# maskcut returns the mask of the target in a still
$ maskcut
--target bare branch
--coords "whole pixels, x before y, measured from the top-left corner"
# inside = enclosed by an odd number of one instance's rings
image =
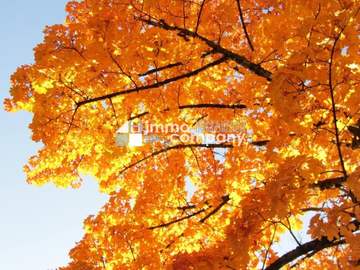
[[[155,229],[166,227],[176,223],[178,223],[184,220],[189,219],[206,211],[207,209],[204,208],[185,216],[171,221],[166,223],[163,223],[159,225],[149,227],[148,229],[152,230]]]
[[[242,109],[247,108],[246,105],[240,104],[222,104],[204,103],[200,103],[202,104],[197,104],[181,105],[177,108],[181,109],[185,109],[204,108],[209,108],[226,109]]]
[[[130,74],[126,73],[123,69],[120,64],[109,50],[108,49],[108,54],[110,58],[118,68],[121,72],[124,75],[133,83],[136,88],[137,86],[137,85],[135,81],[133,79]]]
[[[332,111],[333,117],[333,121],[335,133],[336,145],[338,152],[340,162],[344,177],[346,178],[347,177],[347,173],[345,168],[344,161],[341,149],[341,145],[340,141],[339,130],[337,124],[336,105],[334,95],[333,77],[332,73],[334,57],[336,46],[339,39],[344,29],[342,29],[335,39],[334,42],[331,52],[329,64],[328,74],[329,86],[330,93],[331,99]]]
[[[199,68],[189,72],[170,78],[157,82],[153,84],[136,87],[130,89],[118,91],[105,95],[89,99],[87,99],[77,103],[78,107],[82,106],[83,105],[102,100],[112,98],[117,96],[124,95],[136,92],[144,91],[145,90],[157,88],[171,83],[177,81],[194,76],[210,68],[220,64],[226,61],[227,59],[226,57],[222,57],[218,59]]]
[[[266,250],[263,263],[262,266],[262,270],[264,270],[265,266],[266,266],[266,262],[268,258],[269,253],[272,246],[273,245],[276,234],[277,228],[277,224],[274,224],[274,231],[269,244],[268,248]]]
[[[194,32],[187,29],[176,26],[169,25],[163,20],[158,21],[153,19],[145,19],[141,17],[138,17],[138,21],[139,20],[148,24],[165,30],[178,32],[180,36],[190,37],[199,39],[205,43],[215,51],[222,54],[226,57],[234,61],[243,67],[259,76],[264,78],[269,81],[273,80],[272,79],[272,73],[262,67],[258,64],[252,62],[245,57],[241,55],[235,53],[229,50],[224,48],[215,42],[208,39]]]
[[[310,251],[311,253],[315,252],[315,253],[327,248],[343,244],[345,243],[345,240],[337,240],[331,241],[327,239],[329,238],[323,237],[320,239],[316,239],[308,242],[286,253],[272,263],[267,267],[266,266],[265,270],[278,270],[280,269],[287,264],[293,261],[302,256],[307,255]]]
[[[147,228],[151,230],[155,229],[167,227],[176,223],[186,220],[205,212],[213,207],[212,205],[208,205],[208,207],[204,208],[182,217],[159,225],[149,227]],[[221,199],[223,200],[210,212],[204,217],[200,220],[200,223],[203,223],[209,218],[218,212],[230,199],[229,195],[224,195]],[[191,206],[187,208],[190,209],[197,207],[195,206]],[[182,208],[180,209],[184,209],[186,208]]]
[[[113,112],[113,114],[115,118],[117,126],[118,128],[120,126],[118,120],[117,114],[113,103],[111,98],[109,99]]]
[[[69,124],[69,126],[66,133],[68,135],[73,125],[73,123],[75,119],[76,114],[78,110],[79,106],[76,106],[72,115],[71,120]]]
[[[201,13],[202,15],[203,8],[206,1],[207,0],[203,0],[201,4],[197,19],[197,21],[195,29],[195,33],[197,33],[199,25],[200,25]]]
[[[137,119],[149,114],[149,113],[150,112],[146,111],[135,115],[128,118],[128,121],[133,121],[131,120]]]
[[[201,104],[197,104],[179,105],[178,108],[179,110],[188,109],[206,108],[223,109],[242,109],[247,108],[247,106],[243,104],[225,104],[207,103],[199,103]],[[140,118],[144,116],[150,114],[148,113],[150,112],[146,111],[144,112],[143,112],[128,118],[129,121]],[[169,107],[165,109],[160,112],[166,112],[170,111]]]
[[[182,149],[195,147],[206,148],[233,148],[233,145],[229,144],[178,144],[180,145],[176,145],[170,146],[154,152],[131,164],[127,166],[118,173],[120,174],[124,173],[127,170],[147,160],[163,153],[167,152],[171,150],[177,150]]]
[[[307,256],[309,254],[313,255],[327,248],[344,244],[346,243],[341,234],[338,234],[338,239],[330,240],[324,236],[320,238],[312,240],[299,246],[296,248],[286,253],[279,258],[268,266],[265,270],[278,270],[282,267],[290,263],[303,256]],[[351,224],[355,225],[355,230],[352,231],[358,231],[360,226],[360,222],[356,220],[350,223]]]
[[[203,223],[209,218],[218,212],[230,199],[229,195],[226,195],[222,197],[222,200],[220,204],[216,207],[209,213],[203,218],[199,221],[202,223]]]
[[[311,187],[316,187],[321,189],[322,190],[335,188],[339,188],[343,185],[341,184],[346,181],[346,178],[342,176],[340,177],[331,178],[319,181],[316,183],[311,185]]]
[[[249,46],[252,51],[254,51],[254,48],[249,35],[247,30],[246,25],[244,21],[243,14],[240,2],[240,0],[236,0],[240,18],[243,29],[245,35]]]
[[[169,64],[162,67],[151,69],[143,73],[137,75],[140,77],[143,77],[151,74],[154,73],[167,69],[182,65],[184,64],[181,62],[177,62],[175,63]]]

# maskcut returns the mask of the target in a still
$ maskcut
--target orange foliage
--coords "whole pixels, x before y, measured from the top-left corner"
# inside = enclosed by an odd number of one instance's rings
[[[66,9],[68,14],[64,24],[49,26],[44,31],[44,41],[35,48],[35,64],[19,67],[12,77],[11,98],[4,101],[7,111],[28,110],[34,115],[31,125],[33,140],[42,142],[44,146],[25,166],[28,183],[40,185],[51,182],[62,187],[79,187],[81,175],[94,175],[102,191],[110,194],[110,200],[97,215],[85,219],[85,236],[70,253],[72,262],[61,270],[100,269],[268,269],[293,268],[298,269],[356,269],[360,264],[359,228],[360,224],[359,186],[360,134],[360,39],[360,6],[358,0],[249,0],[84,0],[68,2]],[[248,138],[240,145],[218,144],[185,144],[179,141],[167,146],[159,142],[136,147],[118,147],[114,138],[116,131],[123,123],[133,118],[154,123],[193,124],[202,122],[229,123],[243,129]],[[282,244],[280,236],[286,231],[300,230],[303,214],[309,211],[315,212],[308,228],[312,240],[283,255],[277,254],[274,247]],[[215,152],[224,147],[223,158],[217,158]],[[186,182],[191,182],[194,187],[190,191]]]

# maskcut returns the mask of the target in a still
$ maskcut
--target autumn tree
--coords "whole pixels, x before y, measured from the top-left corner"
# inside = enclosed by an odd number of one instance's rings
[[[35,64],[20,66],[12,77],[11,98],[4,101],[7,111],[26,110],[32,113],[32,139],[43,144],[42,149],[30,159],[25,168],[28,183],[39,185],[50,183],[63,187],[80,187],[82,175],[91,175],[98,181],[101,191],[110,194],[110,199],[97,215],[88,217],[84,222],[85,236],[70,252],[72,262],[62,270],[137,269],[360,269],[360,181],[360,89],[360,4],[358,0],[85,0],[68,2],[66,22],[45,28],[43,42],[35,48]],[[160,141],[133,147],[119,147],[114,139],[116,130],[129,119],[136,121],[195,125],[204,121],[241,126],[247,137],[243,144],[225,143],[187,143],[180,140],[165,144]],[[278,255],[275,248],[283,245],[280,237],[286,232],[293,237],[298,247]],[[310,225],[305,229],[312,238],[306,242],[296,238],[295,230],[301,230],[305,213],[311,213]],[[193,185],[191,197],[187,181]]]

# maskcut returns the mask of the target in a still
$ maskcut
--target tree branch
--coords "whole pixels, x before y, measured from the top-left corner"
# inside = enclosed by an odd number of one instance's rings
[[[182,109],[186,109],[203,108],[207,108],[226,109],[242,109],[247,108],[246,105],[240,104],[223,104],[205,103],[202,103],[198,104],[193,104],[185,105],[181,105],[177,108]]]
[[[278,270],[287,264],[292,262],[302,256],[306,255],[310,253],[313,255],[327,248],[347,243],[342,237],[344,236],[339,233],[339,239],[330,240],[324,236],[320,238],[312,240],[299,246],[296,248],[286,253],[269,265],[265,270]],[[355,225],[355,231],[359,230],[360,222],[356,220],[349,223]]]
[[[167,227],[173,224],[178,223],[182,221],[190,218],[200,214],[206,211],[208,209],[204,209],[204,208],[185,216],[181,218],[176,219],[169,222],[163,223],[159,225],[148,227],[148,229],[152,230],[160,228]]]
[[[230,199],[230,196],[228,195],[226,195],[222,197],[222,200],[220,204],[209,213],[203,218],[199,221],[202,223],[203,223],[209,218],[213,215],[217,213]]]
[[[170,83],[194,76],[210,68],[220,64],[226,61],[227,59],[226,57],[222,57],[218,59],[199,68],[189,72],[170,78],[157,82],[153,84],[136,87],[130,89],[118,91],[105,95],[97,97],[84,100],[77,103],[77,107],[94,102],[99,101],[106,99],[112,98],[118,96],[132,93],[160,87]]]
[[[143,77],[151,74],[157,72],[167,69],[182,65],[184,64],[180,62],[176,62],[176,63],[169,64],[158,68],[151,69],[143,73],[137,75],[140,77]]]
[[[340,245],[345,243],[345,240],[339,240],[331,241],[327,239],[329,238],[323,237],[320,239],[316,239],[308,242],[299,246],[291,251],[288,252],[283,255],[275,261],[265,268],[265,270],[278,270],[282,267],[300,257],[309,253],[310,252],[318,252],[322,250],[333,246]]]
[[[233,148],[233,145],[229,144],[180,144],[178,145],[170,146],[154,152],[149,155],[144,157],[141,159],[125,167],[118,173],[120,174],[124,173],[127,170],[151,158],[171,150],[175,150],[189,148],[195,147],[206,148]]]
[[[311,185],[311,187],[314,187],[319,188],[322,190],[330,189],[335,188],[340,188],[342,185],[346,180],[347,179],[343,176],[339,177],[331,178],[323,180],[322,180],[318,182]]]
[[[205,43],[215,51],[232,60],[239,64],[241,66],[259,76],[264,78],[269,81],[273,80],[272,79],[272,73],[259,65],[252,62],[245,57],[237,54],[229,50],[224,48],[218,44],[202,36],[197,33],[181,27],[169,25],[163,20],[158,21],[153,19],[145,19],[139,16],[137,19],[150,25],[166,30],[179,32],[180,35],[199,39]]]
[[[178,223],[184,220],[189,219],[195,216],[205,212],[209,209],[210,209],[214,206],[209,205],[207,208],[203,208],[199,210],[180,218],[158,225],[149,227],[147,228],[151,230],[160,228],[167,227],[176,223]],[[200,223],[204,223],[205,221],[213,215],[217,213],[230,199],[229,195],[224,195],[221,199],[223,200],[210,212],[204,217],[200,220]],[[196,207],[194,206],[195,207],[190,207],[192,208]]]
[[[199,103],[201,104],[197,104],[179,105],[178,108],[179,110],[188,109],[206,108],[223,109],[243,109],[247,108],[247,106],[243,104],[225,104],[207,103]],[[128,118],[129,121],[140,118],[144,116],[149,114],[148,110],[147,112],[146,110],[145,112],[143,112]],[[169,107],[165,109],[160,112],[166,112],[170,111]]]
[[[336,105],[334,95],[334,90],[333,81],[332,70],[335,51],[337,43],[344,29],[342,29],[335,39],[334,42],[331,52],[329,64],[328,74],[329,86],[330,93],[331,99],[332,110],[333,118],[333,122],[335,131],[336,147],[337,145],[338,154],[342,170],[345,178],[347,177],[347,173],[345,168],[344,161],[341,149],[341,145],[340,141],[339,132],[337,125]]]
[[[262,268],[260,269],[264,270],[265,266],[266,266],[266,262],[268,258],[269,253],[272,246],[273,245],[276,234],[277,229],[277,225],[275,222],[274,227],[274,231],[269,244],[268,248],[266,250],[262,266]]]
[[[244,21],[243,14],[240,2],[240,0],[236,0],[240,18],[243,29],[245,35],[249,46],[252,51],[254,51],[254,48],[249,35],[247,31],[246,25]]]
[[[207,0],[203,0],[201,4],[197,19],[197,21],[195,29],[195,33],[197,33],[199,25],[200,25],[201,13],[202,15],[203,8],[206,1]]]

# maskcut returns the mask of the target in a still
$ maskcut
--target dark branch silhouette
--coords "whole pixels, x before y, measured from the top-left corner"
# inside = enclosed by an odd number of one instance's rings
[[[206,0],[203,0],[201,4],[197,19],[197,21],[195,29],[195,33],[197,33],[199,25],[200,25],[201,13],[202,15],[203,8],[205,4]]]
[[[165,227],[167,227],[173,224],[178,223],[182,221],[190,218],[200,214],[206,211],[208,209],[204,209],[204,208],[185,216],[171,221],[166,223],[163,223],[159,225],[149,227],[147,228],[151,230]]]
[[[235,53],[229,50],[224,48],[215,42],[208,39],[202,36],[197,33],[184,28],[167,24],[163,19],[159,21],[152,19],[145,19],[141,17],[138,17],[138,20],[148,24],[165,30],[178,32],[181,36],[192,37],[201,40],[214,50],[215,52],[220,53],[224,56],[236,62],[241,66],[259,76],[264,78],[269,81],[273,80],[272,79],[272,73],[259,65],[252,62],[245,57],[241,55]]]
[[[191,218],[205,212],[210,209],[212,208],[214,209],[213,210],[209,212],[206,216],[201,219],[200,218],[200,223],[203,223],[209,218],[218,212],[230,199],[229,195],[224,195],[221,199],[221,201],[217,206],[213,208],[214,207],[211,205],[209,205],[205,208],[203,208],[180,218],[175,219],[171,221],[154,226],[149,227],[147,228],[151,230],[155,229],[167,227],[169,226]],[[191,209],[196,207],[197,206],[192,206]]]
[[[311,185],[311,187],[316,187],[321,189],[322,190],[330,189],[335,188],[340,188],[342,185],[346,180],[347,179],[343,176],[339,177],[336,177],[323,180],[321,180],[316,183]]]
[[[218,59],[199,68],[189,72],[161,81],[157,82],[153,84],[136,87],[130,89],[118,91],[105,95],[104,95],[97,97],[84,100],[77,103],[77,107],[87,104],[102,100],[111,98],[122,95],[143,91],[145,90],[157,88],[171,83],[177,81],[194,76],[210,68],[220,64],[226,61],[227,59],[226,57],[222,57]]]
[[[166,152],[173,150],[177,150],[181,149],[197,147],[200,148],[233,148],[233,145],[229,144],[178,144],[180,145],[176,145],[170,146],[154,152],[129,165],[127,166],[118,173],[120,174],[124,173],[127,170],[149,159]]]
[[[341,145],[340,141],[339,130],[337,124],[336,105],[334,95],[333,77],[332,73],[334,57],[336,46],[344,29],[344,27],[336,37],[334,41],[334,43],[332,47],[329,61],[328,74],[329,88],[331,100],[332,112],[333,118],[333,122],[335,133],[336,145],[338,152],[339,159],[343,174],[345,178],[347,177],[347,173],[345,167],[344,161],[341,149]]]
[[[209,213],[199,221],[202,223],[203,223],[209,218],[218,212],[230,199],[229,195],[226,195],[222,197],[222,200],[220,204],[216,207]]]
[[[177,108],[181,109],[185,109],[204,108],[208,108],[225,109],[242,109],[247,108],[246,105],[240,104],[222,104],[204,103],[200,103],[202,104],[197,104],[181,105]]]
[[[316,239],[308,242],[299,246],[293,250],[286,253],[279,258],[275,261],[265,268],[265,270],[278,270],[282,267],[298,258],[307,254],[310,252],[318,252],[324,249],[334,246],[340,245],[345,243],[346,242],[342,239],[343,240],[332,241],[328,240],[325,236],[320,239]]]
[[[199,103],[201,104],[196,104],[180,105],[176,108],[181,110],[186,109],[209,108],[220,109],[243,109],[247,108],[247,106],[243,104],[225,104],[205,103]],[[129,121],[140,118],[144,116],[149,114],[151,112],[146,111],[133,116],[132,116],[128,118]],[[160,112],[166,112],[171,111],[169,110],[171,109],[167,108]]]
[[[241,22],[245,36],[246,36],[247,42],[251,50],[254,51],[254,48],[249,35],[247,30],[245,22],[243,16],[242,8],[241,7],[240,0],[236,0],[238,9],[239,10],[239,14]]]
[[[143,77],[149,75],[153,73],[159,72],[163,70],[172,68],[178,66],[183,65],[184,64],[180,62],[176,62],[176,63],[169,64],[158,68],[151,69],[143,73],[137,75],[140,77]]]
[[[289,263],[290,263],[301,257],[310,254],[308,253],[315,254],[323,250],[330,247],[341,245],[346,243],[341,234],[338,234],[338,239],[330,240],[324,236],[320,238],[312,240],[299,246],[292,250],[286,253],[269,265],[265,270],[277,270]],[[360,226],[360,222],[356,220],[349,223],[355,225],[353,232],[358,231]]]

